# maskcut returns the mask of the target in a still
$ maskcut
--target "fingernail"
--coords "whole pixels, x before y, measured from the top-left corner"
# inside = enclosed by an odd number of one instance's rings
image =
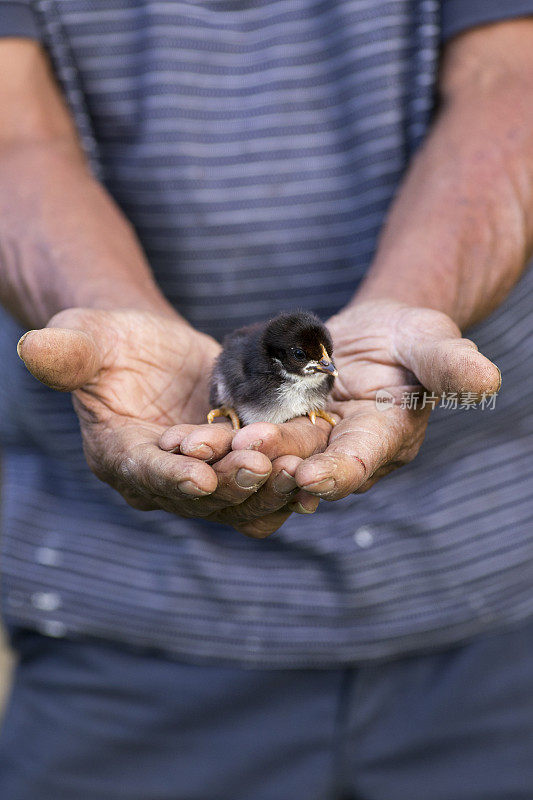
[[[300,514],[311,514],[315,513],[316,508],[312,510],[305,507],[299,502],[288,503],[287,507],[293,512]]]
[[[211,460],[214,456],[214,452],[211,447],[204,443],[189,445],[185,443],[185,447],[182,443],[181,450],[182,454],[193,456],[197,458],[205,460]]]
[[[159,447],[166,452],[175,453],[180,453],[180,444],[174,444],[170,441],[171,442],[165,442],[164,433],[159,443]]]
[[[261,474],[253,472],[244,468],[238,470],[235,481],[239,487],[248,489],[260,485],[261,482],[268,477],[269,473],[265,473]]]
[[[178,489],[183,493],[190,496],[205,496],[212,493],[202,490],[195,484],[191,480],[186,480],[178,483]]]
[[[280,494],[288,494],[294,490],[297,486],[295,479],[286,470],[281,470],[274,480],[273,485],[274,490]]]
[[[335,482],[333,478],[328,478],[317,482],[308,484],[302,487],[307,491],[311,493],[318,494],[326,494],[332,491],[335,487]]]
[[[17,353],[19,357],[22,361],[21,352],[21,347],[23,342],[28,335],[31,331],[27,331],[19,340],[17,344]]]
[[[255,450],[259,449],[263,442],[263,440],[259,439],[248,445],[249,446],[245,449],[251,450]]]

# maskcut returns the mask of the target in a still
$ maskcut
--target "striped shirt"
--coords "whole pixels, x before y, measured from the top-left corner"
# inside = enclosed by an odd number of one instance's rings
[[[383,219],[411,156],[425,135],[433,108],[439,48],[442,40],[476,24],[533,12],[532,0],[233,0],[0,0],[0,34],[38,37],[47,48],[93,169],[135,226],[163,292],[194,326],[219,338],[236,327],[294,307],[307,307],[326,319],[346,303],[369,266]],[[3,312],[0,322],[0,427],[3,455],[2,541],[3,605],[6,621],[54,636],[96,636],[163,650],[184,659],[230,661],[253,666],[327,666],[395,656],[454,643],[525,620],[533,611],[533,503],[532,490],[533,420],[527,399],[533,395],[533,318],[531,314],[533,275],[529,271],[499,310],[469,334],[504,373],[504,387],[493,408],[436,409],[420,456],[369,493],[322,506],[312,517],[293,516],[271,539],[252,542],[226,527],[158,512],[138,512],[91,474],[83,458],[77,422],[69,398],[39,385],[16,358],[15,343],[23,331]]]

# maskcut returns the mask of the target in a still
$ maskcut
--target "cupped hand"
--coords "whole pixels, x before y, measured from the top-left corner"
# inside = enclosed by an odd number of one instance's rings
[[[53,389],[73,392],[73,404],[79,418],[86,458],[94,474],[117,490],[131,506],[143,510],[163,509],[182,516],[210,518],[229,524],[248,535],[261,537],[275,530],[291,514],[286,504],[298,490],[293,476],[302,459],[291,455],[274,460],[254,448],[231,452],[232,432],[228,425],[202,425],[208,409],[208,385],[212,364],[220,349],[215,340],[194,330],[178,316],[126,310],[110,311],[71,308],[54,316],[45,329],[30,331],[21,340],[17,351],[33,375]],[[195,435],[189,438],[189,448],[179,453],[161,449],[159,441],[169,427],[178,425]],[[308,504],[319,502],[310,497]]]
[[[255,423],[238,432],[231,443],[234,450],[245,449],[254,441],[260,441],[259,451],[274,459],[290,453],[304,459],[295,470],[295,480],[303,492],[299,495],[335,500],[354,492],[364,492],[391,471],[411,461],[416,455],[422,443],[433,404],[444,392],[471,393],[471,397],[489,396],[499,390],[501,381],[499,369],[478,351],[474,342],[464,338],[452,319],[440,312],[384,300],[361,302],[345,309],[327,322],[334,341],[334,359],[339,372],[328,407],[339,419],[333,430],[324,421],[314,426],[303,417],[281,425]],[[435,399],[417,408],[402,407],[402,398],[421,391],[423,386]],[[395,402],[385,407],[376,404],[376,395],[380,391]]]

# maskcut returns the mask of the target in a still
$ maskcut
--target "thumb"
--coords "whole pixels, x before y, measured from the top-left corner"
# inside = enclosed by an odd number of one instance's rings
[[[460,331],[450,318],[439,312],[429,312],[435,318],[423,320],[426,324],[420,325],[421,320],[417,320],[413,326],[405,326],[398,342],[398,354],[405,367],[415,374],[420,383],[427,389],[436,394],[455,392],[471,392],[479,397],[484,394],[492,394],[498,392],[501,386],[501,373],[497,366],[478,351],[477,345],[473,341],[461,337]]]
[[[89,382],[96,376],[102,365],[101,352],[91,334],[75,329],[49,327],[39,330],[32,330],[23,335],[17,344],[17,353],[33,376],[51,388],[62,391],[71,391],[80,388]]]
[[[424,387],[436,394],[455,392],[471,392],[478,396],[492,394],[499,391],[501,384],[501,374],[497,366],[478,351],[477,346],[468,339],[457,338],[423,342],[413,351],[413,363],[410,368]]]

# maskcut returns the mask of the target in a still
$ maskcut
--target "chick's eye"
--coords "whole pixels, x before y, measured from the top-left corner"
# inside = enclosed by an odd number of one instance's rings
[[[305,353],[302,349],[298,348],[295,348],[293,352],[294,357],[299,361],[304,361],[306,357]]]

